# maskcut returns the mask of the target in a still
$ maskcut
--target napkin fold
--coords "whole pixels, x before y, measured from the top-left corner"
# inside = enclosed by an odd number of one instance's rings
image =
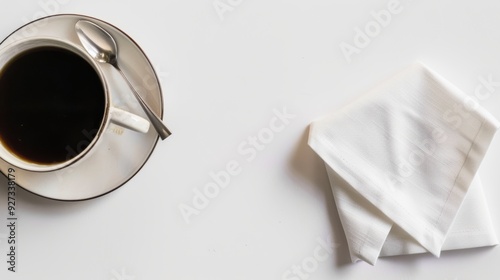
[[[489,113],[447,81],[421,64],[416,64],[401,72],[344,108],[310,124],[309,144],[325,163],[339,214],[347,239],[352,261],[362,260],[374,265],[380,256],[386,256],[429,252],[439,257],[441,250],[447,250],[496,245],[498,241],[493,229],[477,170],[500,123]]]

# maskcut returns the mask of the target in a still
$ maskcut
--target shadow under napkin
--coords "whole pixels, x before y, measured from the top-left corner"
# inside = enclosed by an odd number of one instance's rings
[[[332,241],[339,245],[334,251],[335,265],[340,266],[351,263],[349,255],[349,250],[346,239],[337,210],[328,178],[324,162],[307,144],[309,132],[308,127],[302,134],[297,144],[294,152],[290,160],[289,167],[293,173],[311,182],[310,186],[314,187],[317,192],[321,193],[325,200],[326,210],[330,218]]]

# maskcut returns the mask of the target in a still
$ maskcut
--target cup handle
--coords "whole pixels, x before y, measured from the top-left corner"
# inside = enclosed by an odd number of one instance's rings
[[[148,132],[150,126],[150,122],[145,119],[141,117],[121,109],[110,106],[110,121],[113,123],[123,127],[137,132],[146,133]]]

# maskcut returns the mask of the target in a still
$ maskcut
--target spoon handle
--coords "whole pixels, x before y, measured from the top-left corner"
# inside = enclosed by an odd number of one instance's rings
[[[171,133],[168,129],[163,123],[161,119],[156,115],[146,103],[144,100],[135,89],[134,87],[126,76],[122,71],[117,65],[113,65],[115,69],[119,72],[126,82],[143,109],[151,123],[159,135],[162,140],[166,139]]]

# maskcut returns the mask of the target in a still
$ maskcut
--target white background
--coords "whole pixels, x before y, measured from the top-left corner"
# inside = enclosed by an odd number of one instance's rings
[[[380,259],[375,267],[362,263],[350,264],[346,243],[323,164],[307,145],[308,124],[316,118],[336,110],[392,74],[418,60],[423,62],[473,97],[479,78],[492,75],[494,81],[500,81],[500,2],[493,0],[464,1],[399,0],[401,12],[392,15],[391,22],[372,37],[370,43],[348,61],[339,46],[343,42],[354,45],[355,28],[363,29],[373,19],[370,12],[386,9],[390,0],[353,0],[349,1],[305,0],[219,0],[232,8],[223,13],[214,9],[214,0],[118,1],[84,1],[72,0],[2,1],[0,12],[0,37],[4,37],[21,25],[35,18],[56,13],[79,13],[103,19],[125,31],[138,42],[155,65],[161,80],[165,102],[165,119],[174,134],[159,144],[144,168],[129,182],[118,190],[98,199],[74,203],[50,201],[18,189],[18,273],[7,272],[6,190],[0,189],[0,279],[72,279],[115,280],[147,279],[228,280],[282,279],[288,270],[312,257],[321,240],[330,236],[335,244],[333,251],[306,275],[310,279],[499,279],[500,248],[485,248],[443,253],[439,259],[428,254]],[[500,171],[500,138],[497,135],[480,170],[496,231],[500,234]],[[194,191],[213,181],[209,173],[222,171],[232,161],[237,162],[241,170],[199,214],[190,216],[188,224],[179,209],[180,205],[193,205]],[[273,134],[273,138],[253,159],[237,150],[239,146],[268,128],[275,111],[284,109],[295,116],[284,130]],[[481,104],[500,119],[500,86]],[[307,279],[303,276],[289,279]]]

